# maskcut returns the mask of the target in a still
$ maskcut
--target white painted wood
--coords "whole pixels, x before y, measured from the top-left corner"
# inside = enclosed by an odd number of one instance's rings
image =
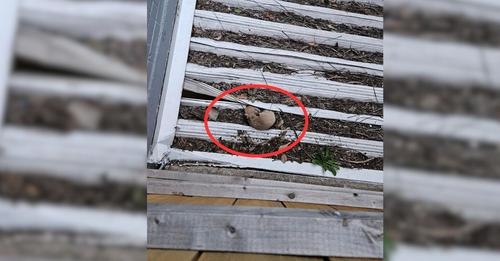
[[[207,52],[219,55],[224,55],[249,60],[254,60],[266,62],[273,62],[282,64],[292,69],[326,71],[332,71],[345,70],[357,73],[364,73],[377,76],[383,76],[384,65],[359,62],[346,60],[332,57],[328,57],[300,52],[277,49],[250,46],[234,43],[217,41],[210,39],[193,37],[191,40],[190,50],[195,51]]]
[[[122,83],[118,83],[109,81],[95,80],[84,78],[80,78],[64,76],[59,75],[55,76],[45,74],[26,72],[16,72],[11,77],[9,84],[11,92],[29,95],[35,95],[54,96],[68,98],[82,98],[96,100],[102,100],[108,102],[117,102],[138,105],[146,105],[146,92],[144,87]]]
[[[500,144],[500,122],[494,120],[478,118],[473,116],[455,115],[447,115],[434,113],[413,111],[394,106],[384,105],[384,112],[385,118],[384,127],[388,130],[393,130],[409,134],[417,134],[437,136],[445,138],[451,138],[473,142],[479,142]]]
[[[496,180],[469,177],[464,174],[459,176],[454,174],[415,170],[390,166],[386,166],[384,170],[384,189],[386,193],[393,193],[409,200],[413,200],[436,203],[470,220],[492,222],[497,222],[500,218],[500,181]]]
[[[472,260],[485,261],[495,261],[499,259],[500,255],[500,251],[493,251],[489,250],[460,247],[428,247],[416,246],[405,244],[397,244],[395,249],[390,258],[391,261],[418,261],[422,260],[431,261],[454,260],[455,261],[468,261]]]
[[[15,0],[4,0],[0,9],[0,16],[2,21],[0,24],[0,131],[2,129],[6,104],[6,99],[8,92],[8,81],[10,76],[11,70],[13,48],[15,33],[18,21],[18,2]]]
[[[190,196],[241,198],[277,201],[284,201],[346,206],[379,209],[383,209],[383,192],[361,190],[357,189],[312,185],[268,180],[250,179],[245,178],[180,172],[164,171],[148,172],[148,193],[159,194],[172,194]]]
[[[301,142],[309,144],[315,144],[325,146],[337,146],[360,152],[371,157],[379,157],[383,156],[383,142],[379,141],[367,140],[350,138],[320,133],[316,133],[308,131]],[[246,131],[249,137],[253,139],[266,140],[279,136],[281,132],[286,132],[285,137],[291,140],[295,140],[297,136],[301,134],[301,130],[292,130],[284,131],[276,129],[272,129],[264,131],[260,131],[248,126],[231,123],[209,121],[208,124],[211,132],[217,139],[222,138],[223,140],[237,142],[239,141],[238,135],[238,131]],[[192,138],[209,140],[202,121],[187,120],[179,119],[176,126],[177,130],[176,135],[178,137]]]
[[[214,0],[212,1],[222,3],[228,6],[261,11],[290,12],[299,15],[312,17],[314,18],[327,20],[339,24],[348,24],[371,27],[382,29],[383,27],[383,17],[372,16],[343,11],[328,8],[299,4],[277,0]]]
[[[145,167],[146,145],[144,137],[114,134],[99,134],[79,132],[62,133],[36,129],[23,128],[12,126],[6,126],[0,138],[1,151],[0,156],[0,170],[33,175],[50,175],[82,183],[99,184],[105,179],[115,182],[120,182],[134,184],[144,184],[145,180],[142,172]]]
[[[309,115],[314,118],[320,118],[338,120],[375,125],[379,126],[383,124],[383,118],[378,116],[364,115],[351,114],[321,109],[311,108],[306,108]],[[301,108],[280,104],[262,103],[264,102],[245,100],[245,103],[255,107],[278,112],[282,112],[297,115],[304,115]],[[205,100],[186,98],[182,98],[180,105],[196,107],[207,107],[212,101]],[[224,109],[240,110],[244,108],[244,105],[234,102],[219,101],[214,106],[215,108]]]
[[[475,85],[481,85],[487,88],[492,88],[496,90],[500,90],[500,49],[472,45],[452,42],[439,42],[392,34],[384,34],[385,47],[385,53],[384,53],[386,73],[392,78],[396,77],[400,78],[405,77],[422,77],[463,88],[469,88]]]
[[[379,88],[359,85],[348,84],[325,80],[311,75],[287,75],[264,72],[248,69],[216,68],[211,68],[189,63],[186,68],[186,78],[206,82],[222,83],[220,82],[243,84],[262,84],[273,85],[295,94],[338,99],[349,99],[357,101],[383,103],[383,88]],[[197,83],[192,81],[186,81],[184,85],[186,89],[196,90]]]
[[[194,165],[209,165],[227,167],[235,167],[242,168],[259,169],[295,174],[317,176],[332,177],[332,175],[329,171],[324,172],[321,167],[310,163],[301,163],[288,161],[284,163],[280,161],[267,158],[247,158],[233,155],[214,153],[191,151],[186,151],[178,149],[172,149],[168,152],[167,156],[169,160],[184,161],[198,161],[198,163],[194,163]],[[383,183],[383,171],[362,169],[354,169],[340,168],[335,178],[353,181],[357,181],[379,183]],[[189,165],[191,163],[183,163]]]
[[[3,231],[38,230],[47,231],[55,231],[81,233],[94,233],[113,240],[115,245],[144,246],[146,242],[146,219],[144,214],[139,214],[106,210],[102,210],[62,205],[56,205],[41,203],[33,204],[25,202],[15,202],[0,198],[0,229]]]
[[[172,42],[170,46],[170,50],[174,50],[169,56],[163,86],[162,96],[159,109],[157,122],[153,140],[153,145],[151,153],[148,157],[148,161],[153,162],[157,162],[161,161],[165,153],[170,147],[173,141],[175,133],[175,126],[180,105],[188,55],[189,51],[189,44],[191,36],[191,31],[193,23],[196,1],[186,0],[179,0],[176,21],[174,27]]]
[[[49,0],[21,0],[21,22],[24,24],[51,31],[75,37],[99,39],[112,38],[123,40],[146,39],[147,31],[147,7],[145,2],[92,1]]]
[[[370,4],[380,6],[384,6],[384,1],[388,1],[386,0],[337,0],[337,2],[355,2],[359,3]]]
[[[283,39],[291,39],[311,43],[323,44],[342,47],[371,52],[383,52],[383,40],[369,37],[321,30],[286,24],[266,21],[246,17],[223,13],[201,10],[196,10],[194,22],[194,26],[208,30],[221,30],[263,36],[273,37]]]
[[[403,7],[420,9],[426,12],[434,13],[440,15],[454,15],[480,21],[498,23],[500,23],[500,16],[497,15],[500,11],[500,2],[496,0],[421,0],[417,1],[411,0],[386,0],[387,4],[387,8],[393,9]]]
[[[34,63],[53,68],[109,79],[140,84],[146,83],[146,74],[138,71],[130,67],[123,62],[100,53],[74,40],[46,32],[39,31],[32,28],[20,27],[15,48],[15,54],[20,58]]]
[[[298,255],[356,257],[381,258],[383,254],[383,213],[341,212],[325,210],[311,210],[287,208],[266,208],[231,206],[164,205],[160,204],[148,204],[148,247],[156,248],[202,250],[279,254]]]

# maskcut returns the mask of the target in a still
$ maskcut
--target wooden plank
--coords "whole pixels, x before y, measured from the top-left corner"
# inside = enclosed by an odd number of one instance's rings
[[[327,20],[339,24],[346,24],[371,27],[382,29],[383,27],[383,17],[372,16],[343,11],[327,8],[301,4],[277,0],[212,0],[229,6],[261,11],[290,12],[297,15],[306,16]]]
[[[308,43],[319,43],[333,46],[337,46],[371,52],[383,52],[383,40],[369,37],[337,32],[320,30],[293,25],[267,21],[251,18],[230,14],[201,10],[196,10],[195,14],[194,25],[196,27],[209,30],[221,30],[239,33],[243,33],[260,36],[265,36],[283,39],[291,39]]]
[[[351,258],[333,257],[329,257],[328,261],[383,261],[383,259],[367,258]]]
[[[147,252],[147,260],[150,261],[166,261],[170,260],[175,261],[196,261],[199,255],[197,251],[172,250],[152,249],[148,249]]]
[[[75,40],[54,34],[33,29],[25,26],[21,26],[17,36],[15,51],[16,56],[24,60],[52,68],[108,79],[139,84],[146,83],[146,75],[116,59],[107,56]]]
[[[383,89],[367,86],[341,83],[322,79],[314,76],[297,74],[289,75],[278,74],[247,69],[217,68],[210,68],[193,64],[188,64],[186,71],[186,77],[190,79],[202,81],[220,83],[218,82],[245,84],[254,84],[258,83],[272,85],[282,88],[292,93],[337,99],[343,98],[367,102],[383,103]],[[203,86],[195,81],[187,81],[183,84],[185,89],[204,94],[210,94],[205,91],[200,90],[198,85]]]
[[[383,118],[381,117],[369,115],[352,114],[328,110],[313,108],[306,108],[309,114],[313,118],[319,118],[339,120],[348,122],[352,122],[376,125],[383,125]],[[271,103],[265,103],[257,101],[243,100],[246,103],[255,107],[270,110],[272,111],[288,113],[298,115],[303,115],[301,108],[289,106],[288,105]],[[212,101],[199,99],[185,98],[181,98],[181,105],[185,106],[200,107],[207,107]],[[239,110],[244,109],[244,105],[236,102],[218,101],[213,108]]]
[[[65,98],[76,98],[96,100],[108,102],[112,102],[125,103],[135,105],[146,105],[146,93],[142,86],[123,83],[118,83],[111,81],[96,80],[80,77],[58,76],[53,76],[45,74],[28,72],[15,72],[11,77],[9,82],[10,92],[28,95],[34,95],[55,96]]]
[[[4,113],[8,90],[8,83],[11,71],[13,47],[15,34],[18,22],[18,2],[15,0],[7,0],[2,2],[2,8],[0,8],[0,17],[2,17],[2,23],[0,23],[0,132],[2,128],[4,120]]]
[[[265,200],[245,199],[237,199],[234,205],[237,206],[250,206],[269,207],[273,207],[282,208],[284,207],[282,203],[278,201]]]
[[[145,246],[146,240],[146,220],[143,214],[131,213],[106,210],[100,210],[82,207],[64,206],[41,203],[36,204],[20,201],[12,201],[0,198],[0,229],[3,231],[41,231],[66,232],[94,234],[101,236],[102,242],[112,242],[116,245],[141,246]]]
[[[244,45],[235,43],[218,41],[206,38],[191,37],[190,50],[196,51],[213,53],[219,55],[224,55],[244,59],[248,59],[266,62],[273,62],[282,64],[292,69],[324,71],[332,71],[345,70],[358,73],[365,73],[378,76],[383,76],[383,65],[353,61],[332,57],[323,56],[293,51]]]
[[[231,167],[257,169],[261,169],[286,173],[305,175],[328,177],[353,181],[369,182],[374,183],[383,183],[383,171],[364,169],[356,169],[340,168],[335,177],[328,171],[324,172],[321,167],[310,163],[286,162],[285,163],[267,158],[245,158],[238,156],[225,154],[193,151],[186,151],[178,149],[170,149],[167,156],[168,160],[187,161],[196,161],[198,162],[193,164],[200,166],[204,165],[226,167]],[[188,163],[182,163],[185,165],[191,165]]]
[[[159,194],[173,194],[191,196],[216,197],[286,201],[334,205],[338,205],[379,209],[383,209],[383,196],[382,192],[359,190],[335,187],[329,187],[319,188],[322,186],[304,184],[264,180],[251,179],[203,174],[197,174],[167,171],[150,171],[148,181],[148,193]]]
[[[99,1],[81,1],[59,0],[21,0],[21,17],[22,23],[42,29],[76,37],[98,39],[113,38],[127,41],[135,39],[146,39],[147,32],[146,19],[147,14],[146,9],[146,3],[135,2]]]
[[[309,144],[315,144],[325,146],[337,146],[356,151],[371,157],[383,157],[383,142],[379,141],[369,140],[350,138],[314,132],[307,132],[301,142]],[[285,137],[291,140],[295,140],[297,136],[301,133],[301,130],[292,130],[284,131],[276,129],[261,131],[257,130],[252,127],[244,125],[231,123],[209,121],[208,124],[210,131],[215,138],[222,138],[227,141],[239,142],[239,131],[245,131],[252,139],[267,140],[276,137],[285,132]],[[178,137],[194,138],[199,139],[210,140],[206,132],[203,122],[199,121],[179,119],[177,123],[176,128],[177,128],[176,135]]]
[[[295,202],[291,202],[283,201],[283,204],[287,207],[285,208],[290,208],[309,209],[317,209],[332,210],[334,209],[330,206],[325,204],[314,204]]]
[[[147,199],[148,203],[174,204],[182,204],[205,205],[232,205],[237,200],[232,198],[210,197],[196,197],[176,195],[166,195],[152,194],[148,194]]]
[[[491,250],[471,248],[461,247],[428,247],[416,246],[405,244],[398,244],[393,253],[390,260],[398,261],[411,260],[442,261],[441,260],[458,260],[462,261],[471,260],[492,261],[496,261],[500,255],[500,251],[496,250]]]
[[[399,107],[384,105],[385,123],[385,129],[392,130],[408,134],[425,135],[439,136],[439,137],[462,140],[473,142],[479,142],[496,144],[500,144],[500,122],[496,120],[485,119],[472,116],[458,115],[448,115],[429,112],[422,112],[404,109]]]
[[[420,201],[430,202],[439,204],[443,207],[460,214],[466,219],[491,222],[496,221],[500,218],[500,181],[487,179],[473,178],[446,173],[423,171],[387,166],[385,169],[385,191],[388,193],[394,193],[406,199]]]
[[[170,46],[170,50],[176,50],[169,55],[165,76],[165,80],[163,83],[162,95],[159,108],[158,115],[151,153],[148,160],[150,162],[158,162],[162,160],[165,152],[167,152],[173,141],[175,133],[175,124],[177,120],[185,73],[189,49],[189,44],[191,36],[191,31],[196,1],[184,0],[179,0],[176,20],[174,25],[173,38]]]
[[[50,175],[82,183],[101,184],[104,180],[136,184],[144,184],[145,180],[143,175],[145,152],[144,137],[133,136],[129,135],[78,132],[62,133],[39,129],[22,128],[13,126],[5,126],[0,138],[3,149],[0,155],[0,170],[18,173],[28,173],[32,175]]]
[[[197,261],[232,261],[236,260],[241,261],[321,261],[324,259],[317,257],[290,256],[272,255],[260,254],[238,253],[216,252],[204,252]]]
[[[224,251],[315,256],[367,257],[382,258],[383,228],[383,213],[365,213],[347,212],[341,213],[333,211],[278,208],[265,208],[230,206],[163,205],[153,204],[148,204],[148,247],[155,248]]]
[[[386,71],[390,77],[422,77],[451,86],[459,88],[468,88],[480,86],[486,88],[491,88],[495,90],[500,90],[500,49],[474,45],[453,42],[424,40],[418,38],[385,33],[384,38],[386,48],[384,55],[385,61],[384,65]]]

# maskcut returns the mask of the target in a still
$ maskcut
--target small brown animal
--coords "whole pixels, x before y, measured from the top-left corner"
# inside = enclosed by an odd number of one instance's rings
[[[275,123],[276,122],[276,118],[274,112],[267,110],[260,111],[258,108],[251,106],[246,106],[245,111],[245,115],[247,119],[247,120],[252,127],[258,130],[267,130],[271,128]]]

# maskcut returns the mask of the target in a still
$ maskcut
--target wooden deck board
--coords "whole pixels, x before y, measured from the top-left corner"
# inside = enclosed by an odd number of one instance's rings
[[[237,206],[252,206],[271,207],[277,207],[279,208],[286,207],[279,201],[261,200],[245,199],[237,199],[234,205]]]
[[[192,197],[173,195],[168,195],[148,194],[147,199],[148,203],[158,203],[181,204],[205,205],[231,205],[237,200],[231,198],[209,197]]]
[[[197,261],[232,261],[236,260],[241,261],[321,261],[324,259],[317,257],[313,257],[291,256],[273,255],[261,254],[250,254],[236,253],[214,252],[204,252]]]
[[[194,261],[198,259],[199,253],[198,251],[194,251],[174,250],[166,250],[154,249],[150,249],[148,250],[147,251],[147,260],[150,261],[171,261],[169,260],[176,261]]]

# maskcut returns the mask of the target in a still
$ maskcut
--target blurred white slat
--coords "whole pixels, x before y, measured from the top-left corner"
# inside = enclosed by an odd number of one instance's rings
[[[0,18],[2,22],[0,24],[0,130],[2,129],[4,117],[4,113],[6,101],[8,81],[11,69],[13,48],[18,19],[18,4],[17,0],[4,0],[0,9]]]
[[[326,71],[338,71],[345,70],[349,72],[360,73],[364,73],[377,76],[383,76],[383,65],[353,61],[332,57],[328,57],[300,52],[252,46],[228,42],[223,42],[205,38],[191,37],[190,51],[208,52],[218,55],[223,55],[248,60],[253,60],[265,62],[272,62],[281,64],[292,69]]]
[[[387,130],[393,130],[404,133],[437,136],[445,138],[451,138],[473,142],[482,142],[487,143],[500,144],[500,122],[498,121],[463,115],[448,115],[429,112],[423,112],[415,111],[388,105],[384,105],[384,111],[385,117],[384,125]]]
[[[289,2],[277,0],[213,0],[214,2],[218,2],[233,7],[238,7],[252,10],[265,11],[286,12],[290,12],[297,15],[306,16],[327,20],[339,24],[348,24],[371,27],[382,29],[383,27],[383,17],[372,16],[354,13],[327,8]]]
[[[301,142],[309,144],[315,144],[325,146],[337,146],[357,151],[372,157],[381,157],[383,154],[383,143],[380,141],[358,139],[343,137],[320,133],[309,132],[308,131]],[[274,129],[263,131],[259,131],[249,126],[237,124],[221,122],[215,122],[209,121],[209,127],[212,134],[217,138],[223,138],[223,140],[238,142],[239,131],[245,131],[253,139],[267,140],[279,136],[282,130]],[[199,121],[187,120],[179,119],[177,125],[177,129],[176,136],[181,137],[209,140],[203,122]],[[285,133],[286,138],[293,140],[301,133],[301,129],[296,131],[290,130]]]
[[[322,167],[308,163],[301,163],[288,161],[284,163],[278,160],[267,158],[247,158],[233,155],[194,151],[188,151],[177,149],[171,149],[167,154],[168,160],[185,161],[197,161],[196,165],[205,165],[225,167],[231,167],[257,169],[275,171],[283,173],[287,173],[303,175],[333,177],[329,171],[323,171]],[[343,179],[354,181],[383,184],[383,171],[376,170],[340,168],[337,174],[334,178]],[[181,163],[184,164],[189,165],[189,163]]]
[[[145,180],[143,172],[145,166],[146,146],[144,137],[113,134],[103,134],[79,132],[61,133],[38,129],[23,128],[14,126],[6,126],[0,138],[2,153],[0,153],[0,170],[33,175],[49,175],[83,183],[98,184],[104,180],[108,180],[119,183],[144,184]]]
[[[500,257],[500,251],[496,251],[462,247],[428,247],[416,246],[405,244],[397,244],[395,250],[390,256],[390,261],[441,261],[445,260],[462,261],[469,261],[473,260],[478,261],[497,261]]]
[[[369,37],[343,33],[339,33],[331,31],[325,31],[287,24],[272,22],[229,14],[200,10],[196,10],[194,22],[194,26],[208,30],[222,30],[237,33],[245,33],[253,35],[262,36],[274,37],[282,39],[289,39],[311,43],[316,43],[334,46],[338,46],[342,47],[371,52],[383,52],[383,40]]]
[[[145,214],[130,213],[106,210],[102,210],[62,205],[56,205],[41,203],[33,204],[25,202],[15,202],[0,198],[0,230],[5,231],[16,231],[37,230],[59,232],[88,233],[94,233],[101,236],[106,240],[115,245],[138,246],[146,246],[146,233],[147,227]]]

